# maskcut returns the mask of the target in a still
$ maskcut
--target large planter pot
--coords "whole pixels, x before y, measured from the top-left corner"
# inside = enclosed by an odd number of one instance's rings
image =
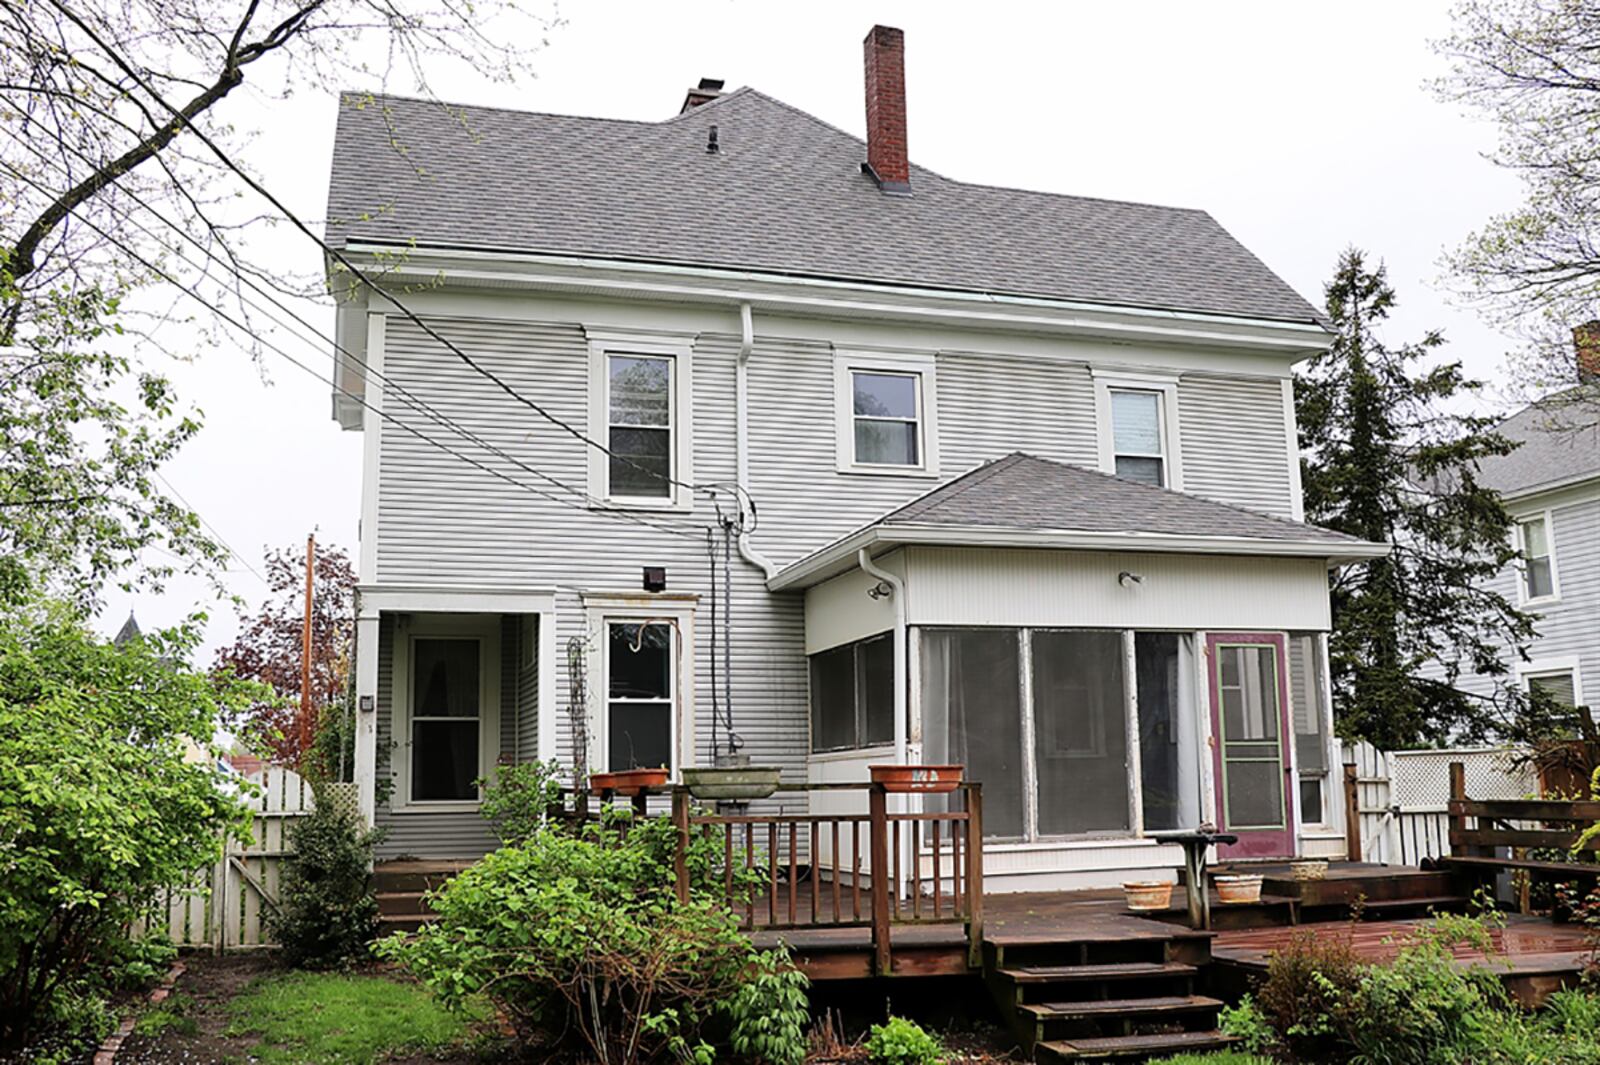
[[[1255,874],[1243,875],[1219,875],[1214,878],[1220,901],[1225,904],[1246,904],[1259,902],[1264,876]]]
[[[611,790],[615,788],[616,773],[591,773],[589,777],[589,787],[591,792],[597,793]]]
[[[872,781],[883,785],[886,791],[900,793],[940,793],[954,791],[962,781],[964,765],[870,765],[869,769]]]
[[[641,790],[663,787],[668,780],[669,772],[665,767],[653,769],[634,769],[610,773],[612,790],[619,796],[636,796]]]
[[[683,782],[693,796],[700,799],[744,801],[769,797],[778,789],[781,771],[778,767],[756,766],[737,767],[707,767],[687,768],[682,771]]]
[[[1328,861],[1324,859],[1305,859],[1291,862],[1290,869],[1292,878],[1297,881],[1320,881],[1325,879],[1328,873]]]
[[[1127,908],[1133,911],[1166,911],[1170,906],[1174,883],[1166,881],[1134,881],[1123,884]]]

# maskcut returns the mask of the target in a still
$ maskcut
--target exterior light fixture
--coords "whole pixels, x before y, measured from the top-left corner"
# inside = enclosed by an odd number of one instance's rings
[[[1126,588],[1138,584],[1142,584],[1142,576],[1128,571],[1123,571],[1118,574],[1117,579],[1120,585]]]

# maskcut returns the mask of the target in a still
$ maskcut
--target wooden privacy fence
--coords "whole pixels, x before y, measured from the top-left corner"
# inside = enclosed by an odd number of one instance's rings
[[[1448,807],[1451,797],[1450,764],[1460,763],[1470,792],[1484,799],[1519,800],[1538,794],[1537,775],[1516,748],[1470,748],[1384,752],[1365,742],[1345,745],[1345,786],[1347,853],[1349,860],[1412,866],[1451,855]]]
[[[190,885],[164,893],[147,917],[129,930],[134,938],[164,933],[178,946],[209,947],[218,951],[273,945],[264,925],[267,914],[278,906],[283,864],[292,856],[287,835],[289,825],[315,808],[311,785],[285,767],[269,766],[243,778],[259,790],[243,799],[254,815],[250,840],[230,839],[218,863],[198,871]]]
[[[724,900],[748,931],[841,928],[869,928],[876,973],[889,974],[894,969],[892,931],[895,925],[964,924],[971,965],[981,964],[983,889],[982,808],[980,784],[962,783],[952,810],[889,813],[887,792],[882,784],[815,784],[786,786],[785,791],[866,793],[866,813],[788,814],[713,814],[696,812],[687,789],[675,788],[672,797],[672,816],[678,838],[675,869],[679,898],[688,898],[689,886],[688,852],[695,834],[708,838],[719,855]]]

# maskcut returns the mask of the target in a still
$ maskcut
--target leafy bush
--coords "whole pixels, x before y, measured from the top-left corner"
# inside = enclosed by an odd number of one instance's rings
[[[1223,1050],[1207,1053],[1185,1053],[1152,1061],[1148,1065],[1274,1065],[1272,1059],[1253,1053],[1234,1050]]]
[[[279,911],[268,914],[268,930],[282,945],[284,960],[293,967],[312,969],[338,968],[366,958],[378,928],[378,904],[370,888],[369,871],[374,847],[382,832],[366,829],[354,812],[341,803],[323,800],[327,792],[321,792],[312,813],[298,820],[287,834],[295,858],[284,863]]]
[[[559,762],[553,759],[546,762],[532,762],[498,766],[493,778],[478,781],[484,795],[480,805],[480,814],[495,824],[502,840],[510,845],[530,840],[546,824],[546,812],[559,804],[562,772]]]
[[[243,829],[247,813],[219,784],[214,766],[185,759],[185,738],[209,744],[220,720],[247,705],[255,687],[194,671],[186,663],[200,637],[193,625],[116,645],[96,637],[60,608],[39,604],[0,617],[0,853],[0,1050],[31,1040],[41,1027],[80,1028],[92,1036],[105,1011],[98,998],[118,976],[150,976],[151,959],[124,947],[123,928],[150,910],[162,889],[187,887],[196,870],[210,866],[221,852],[223,833]]]
[[[1308,930],[1296,934],[1270,958],[1267,977],[1254,997],[1262,1029],[1253,1029],[1248,1012],[1233,1018],[1230,1033],[1241,1035],[1250,1049],[1261,1050],[1274,1040],[1261,1038],[1265,1033],[1277,1033],[1276,1042],[1296,1058],[1314,1057],[1318,1047],[1337,1029],[1338,1015],[1360,987],[1365,969],[1355,954],[1349,936]]]
[[[806,991],[808,979],[790,964],[788,953],[784,950],[757,956],[752,971],[727,1008],[732,1026],[729,1042],[733,1050],[742,1057],[772,1065],[803,1065],[806,1048],[806,1029],[809,1013]]]
[[[886,1024],[872,1026],[866,1044],[866,1048],[870,1061],[877,1065],[943,1065],[946,1051],[939,1039],[915,1023],[904,1018],[891,1016]]]
[[[521,844],[503,847],[459,875],[430,899],[438,919],[409,940],[397,936],[380,944],[380,953],[403,964],[451,1007],[478,993],[489,995],[527,1040],[560,1043],[577,1039],[591,1056],[618,1065],[662,1056],[704,1057],[703,1037],[719,1023],[732,1023],[745,1040],[763,1039],[762,1051],[774,1062],[793,1062],[804,1047],[802,1025],[782,1018],[757,1028],[749,1014],[729,1009],[750,982],[757,986],[741,1001],[751,1009],[766,1001],[791,1015],[793,978],[780,976],[782,956],[758,954],[721,900],[720,851],[708,837],[694,834],[687,856],[691,890],[687,900],[678,900],[673,865],[677,831],[665,818],[621,818],[572,830],[545,826]],[[793,1051],[773,1042],[793,1037]]]

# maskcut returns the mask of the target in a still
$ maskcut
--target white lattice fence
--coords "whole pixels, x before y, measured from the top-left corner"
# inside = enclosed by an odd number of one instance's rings
[[[220,950],[269,946],[272,942],[266,931],[266,916],[278,903],[284,862],[291,854],[287,833],[294,820],[309,813],[315,807],[311,786],[291,770],[272,765],[245,778],[260,791],[245,800],[254,813],[251,840],[230,840],[225,856],[212,867],[198,871],[190,887],[169,892],[147,919],[130,930],[135,937],[163,931],[176,945],[193,947],[204,946]]]
[[[1416,865],[1425,859],[1448,856],[1449,763],[1459,761],[1465,766],[1466,793],[1474,799],[1509,799],[1536,796],[1539,788],[1532,767],[1518,763],[1518,751],[1502,748],[1475,748],[1381,752],[1368,743],[1346,744],[1345,761],[1357,769],[1357,809],[1349,813],[1360,818],[1361,860],[1390,865]]]

